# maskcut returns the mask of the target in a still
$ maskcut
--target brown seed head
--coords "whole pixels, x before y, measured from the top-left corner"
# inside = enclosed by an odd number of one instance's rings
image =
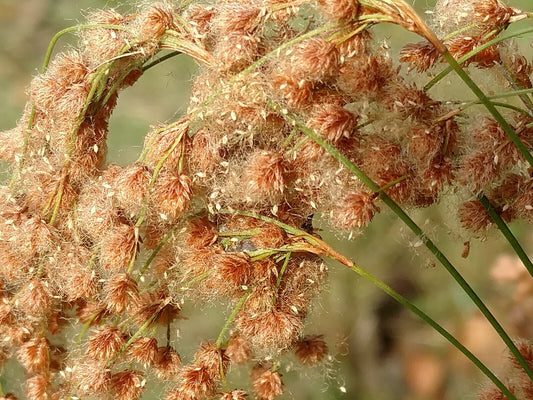
[[[214,52],[214,56],[216,60],[218,68],[221,72],[226,72],[234,74],[239,73],[251,64],[256,59],[261,55],[260,43],[258,38],[249,34],[243,34],[239,32],[232,32],[217,42]]]
[[[119,353],[125,343],[125,334],[116,327],[106,326],[98,328],[89,336],[87,344],[87,354],[89,358],[96,360],[108,362]]]
[[[92,393],[101,393],[105,392],[109,389],[111,381],[111,373],[109,369],[104,367],[99,363],[87,360],[82,364],[74,366],[74,375],[78,385],[82,392],[88,395]]]
[[[278,372],[274,372],[267,370],[253,380],[253,388],[257,396],[257,400],[273,400],[279,396],[283,393],[283,382],[281,376]]]
[[[186,236],[187,234],[186,244],[193,249],[201,249],[209,246],[215,243],[218,237],[218,230],[216,225],[209,221],[208,216],[204,216],[191,219],[186,228]]]
[[[92,325],[98,325],[105,318],[109,316],[109,311],[106,304],[93,302],[78,302],[76,313],[78,319],[82,324],[89,323]]]
[[[349,137],[353,135],[357,121],[357,117],[352,113],[341,106],[336,104],[320,104],[315,107],[306,125],[317,132],[323,137],[334,143],[343,137]]]
[[[149,366],[152,367],[158,364],[160,354],[158,348],[156,339],[152,337],[140,337],[133,341],[129,348],[129,353],[134,360],[144,366],[145,368]]]
[[[298,43],[295,47],[291,55],[289,60],[292,72],[297,79],[307,79],[320,82],[328,80],[338,75],[340,63],[340,59],[338,51],[335,44],[320,38],[311,38]]]
[[[260,233],[253,235],[251,239],[252,243],[259,249],[277,248],[281,246],[285,243],[286,239],[286,235],[284,230],[278,226],[274,224],[270,223],[265,223],[259,226]]]
[[[32,373],[36,372],[46,374],[48,370],[50,357],[49,352],[50,349],[48,340],[43,337],[37,337],[29,340],[20,347],[17,353],[18,358],[21,364],[25,367],[28,372]]]
[[[298,109],[302,109],[308,106],[311,101],[313,93],[313,83],[310,81],[303,78],[296,77],[286,72],[281,72],[276,68],[272,81],[274,89],[281,94],[289,106]]]
[[[350,96],[355,100],[363,96],[375,96],[391,81],[396,77],[397,73],[392,66],[392,61],[387,57],[381,54],[369,54],[356,57],[349,62],[344,63],[339,71],[338,84],[341,90]]]
[[[160,217],[164,220],[171,219],[169,220],[174,221],[186,211],[192,198],[193,192],[192,182],[188,175],[182,174],[176,174],[168,171],[164,171],[159,175],[152,193],[151,192],[152,201],[155,206]]]
[[[249,1],[243,1],[241,2],[234,2],[225,4],[217,7],[217,13],[213,20],[213,27],[223,35],[227,35],[232,32],[235,32],[243,34],[248,33],[253,33],[258,27],[266,13],[253,2]]]
[[[117,271],[125,269],[129,264],[132,259],[132,257],[138,253],[138,246],[135,229],[133,226],[122,224],[110,230],[103,239],[100,246],[100,264],[105,270]]]
[[[358,0],[318,0],[318,4],[320,7],[320,11],[330,20],[335,22],[344,21],[349,21],[357,16],[359,5]]]
[[[137,309],[135,313],[135,322],[140,326],[144,325],[149,319],[150,321],[149,326],[159,325],[166,326],[171,323],[174,319],[179,318],[180,310],[179,305],[175,304],[172,298],[163,290],[149,293],[143,293]]]
[[[168,346],[164,347],[159,347],[158,350],[159,355],[158,356],[157,361],[154,366],[154,371],[156,375],[159,379],[175,379],[178,375],[180,371],[181,367],[181,359],[179,355],[175,349],[171,347]]]
[[[128,308],[135,308],[138,304],[140,300],[137,282],[128,275],[129,274],[121,273],[113,276],[106,284],[105,290],[107,294],[107,307],[110,312],[118,315],[124,312]]]
[[[323,339],[323,335],[317,335],[313,336],[309,336],[305,337],[299,341],[295,345],[295,354],[298,359],[302,364],[307,365],[313,365],[322,361],[328,352],[328,348],[326,344]]]
[[[229,359],[225,353],[225,351],[219,348],[213,343],[206,342],[201,345],[199,350],[195,353],[195,362],[196,366],[203,368],[212,378],[217,380],[221,378],[221,373],[225,375],[229,364]]]
[[[135,21],[137,35],[141,41],[155,41],[159,40],[166,30],[174,27],[173,7],[168,3],[159,2],[151,5],[139,14]]]
[[[371,221],[374,215],[380,211],[379,207],[374,204],[376,197],[374,194],[362,191],[353,191],[346,195],[339,205],[338,205],[331,211],[330,218],[335,225],[346,229],[361,228],[366,227]]]
[[[242,390],[232,390],[232,391],[224,393],[221,394],[220,400],[245,400],[247,396],[246,392]]]
[[[51,383],[46,375],[39,374],[31,377],[26,380],[26,388],[25,392],[28,400],[48,400],[48,395],[47,391]]]
[[[145,383],[144,377],[145,375],[142,371],[132,370],[125,370],[112,375],[111,382],[114,393],[117,400],[136,400],[140,398],[144,389]]]
[[[216,384],[215,378],[211,375],[207,369],[194,365],[188,365],[183,368],[180,374],[181,382],[175,394],[176,397],[171,397],[171,399],[182,400],[194,400],[201,399],[213,394],[216,388],[215,384]]]
[[[469,230],[475,233],[483,234],[487,229],[493,222],[491,218],[482,204],[479,200],[472,200],[461,205],[458,211],[459,219],[465,229]]]
[[[50,312],[52,304],[51,294],[46,281],[43,281],[37,278],[31,280],[24,286],[15,302],[17,308],[31,316],[36,317]]]
[[[192,27],[196,38],[200,39],[204,39],[208,34],[210,30],[212,20],[216,13],[216,9],[213,5],[199,4],[191,4],[187,9],[185,14],[185,18]]]
[[[275,351],[284,349],[290,347],[294,341],[299,335],[303,327],[302,317],[291,312],[286,312],[275,308],[270,311],[257,314],[244,312],[239,315],[235,321],[235,325],[243,337],[247,339],[255,346]]]
[[[404,46],[400,52],[400,56],[399,61],[401,62],[410,64],[410,68],[414,68],[419,72],[423,72],[434,66],[439,57],[439,54],[437,50],[430,42],[423,41],[421,42],[408,44]]]
[[[250,156],[243,179],[248,185],[248,193],[252,196],[257,196],[260,198],[273,198],[284,192],[285,182],[286,164],[281,154],[268,151],[258,151]]]
[[[148,193],[149,183],[151,179],[151,175],[148,169],[144,166],[137,164],[125,168],[117,175],[113,186],[116,191],[116,198],[119,204],[124,210],[128,217],[135,216],[140,213],[145,198]]]
[[[189,144],[190,140],[186,133],[189,127],[189,119],[182,119],[177,124],[173,124],[168,127],[160,127],[156,126],[145,136],[144,147],[146,152],[145,163],[152,168],[155,168],[160,161],[165,157],[165,167],[169,170],[178,170],[183,156],[183,151]]]
[[[225,351],[225,354],[228,358],[231,364],[237,365],[242,364],[246,362],[250,359],[252,353],[251,349],[250,344],[247,340],[242,337],[238,335],[232,335],[228,345]]]

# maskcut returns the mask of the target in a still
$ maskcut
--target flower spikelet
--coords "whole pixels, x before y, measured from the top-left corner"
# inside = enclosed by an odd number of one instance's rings
[[[181,359],[179,355],[175,349],[169,346],[159,347],[158,350],[159,355],[156,363],[154,366],[154,373],[161,379],[173,379],[177,377],[180,371],[181,367]]]
[[[140,300],[137,282],[128,275],[124,273],[114,275],[106,284],[107,302],[107,308],[112,312],[118,315],[124,312],[128,308],[133,308],[138,305]]]
[[[323,339],[322,335],[311,336],[305,337],[296,343],[295,348],[295,354],[298,359],[302,364],[307,365],[313,365],[322,361],[328,352],[328,348],[326,344]]]
[[[112,375],[111,380],[112,387],[117,400],[136,400],[140,398],[144,389],[145,383],[143,371],[131,370],[125,370]]]
[[[299,43],[295,46],[294,51],[290,58],[291,71],[300,79],[305,78],[314,81],[326,81],[338,74],[340,63],[340,59],[338,50],[334,44],[320,38],[310,38]]]
[[[257,195],[261,198],[268,198],[275,197],[283,192],[285,187],[285,180],[286,164],[281,154],[268,151],[260,151],[251,155],[243,179],[248,185],[250,195],[253,196]]]
[[[132,258],[137,252],[137,247],[138,245],[136,237],[135,228],[128,225],[122,224],[109,231],[100,246],[100,263],[103,268],[107,270],[118,271],[126,268],[129,264]]]
[[[125,334],[116,327],[104,326],[99,328],[88,338],[87,349],[87,355],[92,359],[107,362],[117,355],[125,343]]]
[[[267,370],[255,378],[253,382],[253,388],[257,396],[257,400],[273,400],[279,396],[283,393],[283,382],[281,376],[278,372],[274,372]]]
[[[349,137],[352,135],[356,125],[357,119],[353,113],[336,104],[323,104],[316,107],[307,123],[307,126],[315,131],[325,138],[334,143],[343,137]]]
[[[31,339],[22,345],[18,351],[17,355],[20,362],[26,369],[29,373],[37,372],[46,373],[49,362],[49,343],[47,339],[43,337],[38,337]]]
[[[329,19],[335,22],[344,21],[348,21],[356,17],[359,8],[359,4],[358,0],[318,0],[318,4],[323,14]]]
[[[335,225],[341,227],[348,229],[365,227],[370,223],[376,213],[380,211],[379,207],[374,203],[376,197],[374,194],[363,191],[354,191],[347,194],[338,206],[331,211],[330,217]]]
[[[191,178],[184,174],[177,174],[166,171],[158,176],[152,195],[152,200],[156,207],[160,216],[165,216],[164,219],[169,219],[173,221],[184,213],[187,209],[192,198],[193,191]]]
[[[158,350],[157,341],[155,338],[149,337],[139,337],[131,343],[129,349],[129,353],[134,360],[139,363],[145,367],[149,366],[153,366],[157,364],[160,354]]]

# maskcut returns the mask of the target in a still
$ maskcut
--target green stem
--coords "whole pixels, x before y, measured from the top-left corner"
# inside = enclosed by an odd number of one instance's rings
[[[291,252],[290,251],[286,253],[285,260],[279,273],[276,283],[276,293],[281,283],[282,277],[286,269],[291,256]]]
[[[524,359],[505,330],[503,328],[477,294],[453,265],[433,242],[425,234],[422,230],[405,212],[401,207],[383,192],[379,192],[379,197],[409,228],[423,243],[434,255],[482,313],[507,346],[511,352],[516,358],[532,381],[533,381],[533,371]],[[299,127],[299,129],[327,151],[331,155],[336,159],[373,191],[378,191],[379,187],[361,170],[337,149],[316,134],[294,116],[286,112],[280,112],[280,108],[273,103],[268,104],[287,120]]]
[[[456,61],[459,65],[463,63],[475,55],[495,44],[521,35],[528,34],[533,32],[533,28],[529,28],[523,30],[512,33],[506,35],[502,35],[483,44],[477,47]],[[455,69],[451,66],[449,66],[442,71],[433,78],[424,86],[424,91],[428,91],[430,89],[447,75]],[[454,58],[453,57],[450,53],[450,57]]]
[[[369,281],[413,313],[430,326],[460,351],[484,374],[494,383],[509,400],[518,400],[505,385],[481,361],[450,333],[427,314],[387,285],[362,269],[354,264],[350,269],[365,279]]]
[[[165,235],[158,244],[157,246],[152,252],[146,261],[140,269],[138,274],[134,280],[139,281],[142,276],[146,271],[156,256],[164,245],[173,234],[180,224],[178,223],[173,226]]]
[[[512,233],[507,225],[500,216],[492,205],[487,197],[483,195],[479,195],[478,198],[483,205],[494,222],[498,227],[501,232],[505,237],[532,277],[533,277],[533,264],[522,247],[521,246],[516,238]]]
[[[215,344],[217,348],[221,348],[224,337],[235,317],[238,312],[248,297],[250,293],[248,290],[241,298],[239,301],[235,306],[232,311],[230,315],[227,319],[215,343]]]
[[[157,65],[166,60],[178,55],[183,54],[182,52],[176,51],[171,51],[171,52],[163,56],[162,56],[147,64],[142,67],[142,71],[144,72],[149,69]]]

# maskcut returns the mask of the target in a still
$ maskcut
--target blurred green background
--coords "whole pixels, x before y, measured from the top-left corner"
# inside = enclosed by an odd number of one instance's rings
[[[326,287],[311,314],[306,332],[310,334],[323,334],[330,348],[332,357],[325,365],[315,368],[297,368],[288,362],[284,374],[286,394],[281,398],[303,400],[337,399],[372,400],[435,400],[474,399],[485,381],[473,367],[438,335],[367,282],[339,265],[330,265],[330,276]],[[451,279],[396,218],[385,212],[378,216],[370,227],[353,242],[325,230],[322,235],[336,249],[355,260],[360,266],[387,282],[430,314],[471,347],[478,356],[497,372],[501,371],[505,353],[502,345]],[[0,0],[0,131],[12,128],[21,114],[26,100],[25,89],[39,68],[49,41],[58,30],[82,22],[84,11],[103,7],[115,7],[123,11],[131,10],[124,2],[109,0]],[[125,165],[136,159],[150,125],[173,120],[182,114],[187,106],[189,88],[197,67],[187,57],[176,57],[148,71],[137,84],[121,93],[118,106],[111,119],[109,139],[109,161]],[[513,301],[514,286],[495,283],[489,273],[496,257],[511,252],[496,233],[483,242],[472,241],[470,257],[461,259],[464,241],[454,220],[456,200],[446,200],[428,210],[410,212],[437,242],[512,334],[531,337],[533,329],[529,327],[533,308],[528,303],[517,306]],[[176,345],[186,361],[199,339],[215,339],[226,309],[210,310],[190,310],[190,319],[179,323],[180,338]],[[389,42],[393,56],[406,43],[419,39],[392,25],[375,29],[376,39]],[[528,226],[516,224],[511,227],[519,233],[526,250],[531,251],[531,233]],[[13,371],[7,371],[2,380],[4,389],[20,392],[20,385],[13,380]],[[458,97],[472,97],[451,79],[442,93],[456,93]],[[421,14],[435,2],[417,0],[414,5]],[[530,0],[516,1],[509,3],[518,8],[533,9]],[[158,388],[151,387],[144,398],[158,398]],[[76,37],[60,40],[59,48],[75,43]],[[531,39],[521,41],[521,48],[528,49]]]

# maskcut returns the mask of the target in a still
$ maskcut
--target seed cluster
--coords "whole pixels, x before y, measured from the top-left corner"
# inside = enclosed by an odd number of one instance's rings
[[[160,379],[168,385],[168,400],[245,399],[248,392],[230,388],[226,379],[231,367],[251,362],[251,389],[259,400],[273,400],[285,391],[280,366],[290,350],[303,366],[326,361],[329,348],[321,335],[304,336],[304,320],[328,272],[320,257],[332,255],[308,225],[314,214],[322,215],[336,229],[348,231],[365,228],[381,210],[378,193],[383,192],[403,207],[425,207],[438,202],[445,190],[466,192],[470,197],[458,210],[462,225],[476,234],[483,234],[492,221],[475,196],[484,192],[507,221],[518,217],[533,220],[533,188],[531,171],[524,167],[523,157],[495,120],[486,117],[471,121],[465,113],[431,97],[413,82],[417,75],[398,67],[387,52],[373,40],[369,27],[380,22],[392,22],[418,33],[416,20],[402,2],[339,0],[327,1],[223,0],[213,4],[192,4],[186,7],[157,2],[128,16],[109,9],[90,13],[76,49],[55,56],[44,72],[32,80],[26,109],[16,128],[0,134],[0,156],[14,166],[12,182],[0,188],[0,334],[3,361],[14,355],[27,371],[26,394],[29,399],[96,398],[139,399],[148,378]],[[194,58],[200,65],[186,114],[176,122],[151,128],[137,162],[126,167],[106,163],[107,124],[121,89],[134,84],[161,50],[179,51]],[[438,1],[434,19],[456,59],[492,39],[523,14],[496,0]],[[170,325],[181,325],[183,303],[228,303],[228,319],[218,338],[202,341],[193,359],[183,363]],[[462,65],[497,69],[515,87],[532,88],[530,63],[502,42],[464,61]],[[420,72],[436,66],[441,54],[430,41],[404,47],[399,60]],[[325,150],[331,145],[382,189],[372,191]],[[533,144],[530,114],[512,113],[518,138],[530,150]],[[79,327],[76,341],[60,344],[57,338],[68,322]]]

